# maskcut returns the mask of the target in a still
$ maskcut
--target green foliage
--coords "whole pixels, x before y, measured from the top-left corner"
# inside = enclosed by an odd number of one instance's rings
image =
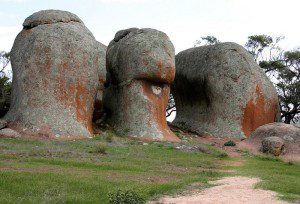
[[[285,68],[287,66],[283,63],[285,62],[279,61],[267,61],[263,60],[259,62],[259,66],[264,69],[267,70],[277,70]]]
[[[295,63],[298,63],[300,59],[300,51],[288,51],[284,53],[284,55],[286,59]]]
[[[4,74],[0,74],[0,88],[3,92],[4,90],[4,93],[10,95],[11,91],[11,82],[9,78]]]
[[[10,61],[10,54],[3,51],[1,52],[0,53],[0,117],[3,117],[9,109],[10,103],[11,86],[11,82],[9,78],[7,76],[5,72],[5,68],[6,68]]]
[[[108,195],[109,199],[109,203],[112,204],[142,204],[146,202],[144,198],[143,198],[135,192],[131,190],[129,190],[123,191],[119,189],[117,192],[113,193],[109,193]]]
[[[282,50],[277,44],[284,38],[282,37],[273,38],[267,35],[254,35],[248,37],[248,41],[245,45],[246,49],[251,53],[254,58],[258,63],[272,79],[276,78],[277,80],[273,82],[276,86],[280,101],[281,115],[282,120],[286,123],[291,123],[291,120],[295,122],[300,119],[299,115],[300,111],[300,50],[286,51]]]
[[[236,146],[236,143],[234,141],[230,140],[226,142],[225,141],[224,146]]]
[[[227,153],[225,152],[221,152],[216,156],[222,159],[227,158],[229,157]]]
[[[277,61],[276,57],[275,59],[273,53],[276,53],[277,56],[281,51],[281,48],[276,45],[285,37],[280,36],[274,39],[270,36],[266,35],[262,34],[264,35],[252,35],[248,37],[248,41],[245,43],[245,47],[257,62],[263,61],[267,62],[272,61]]]
[[[107,145],[105,143],[99,142],[97,143],[96,143],[94,151],[94,153],[102,154],[106,154],[107,152],[106,153],[107,149]]]
[[[203,45],[214,45],[222,42],[220,41],[214,36],[204,36],[206,37],[201,37],[201,40],[197,40],[195,44],[194,43],[194,47],[200,46]]]
[[[106,137],[105,135],[105,140],[110,143],[113,142],[114,133],[110,132],[107,132]]]
[[[273,43],[273,38],[271,36],[265,35],[253,35],[248,37],[248,43],[247,41],[246,46],[247,44],[255,47],[259,47],[263,48],[269,46]]]

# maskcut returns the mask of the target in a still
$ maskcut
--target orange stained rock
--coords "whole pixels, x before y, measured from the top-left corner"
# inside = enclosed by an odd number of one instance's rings
[[[248,102],[244,111],[242,119],[242,129],[245,135],[245,136],[249,137],[252,132],[257,128],[262,125],[269,123],[275,122],[277,117],[278,107],[278,100],[274,98],[270,101],[266,101],[264,96],[259,85],[257,85],[256,88],[255,96],[252,96],[250,100]]]
[[[153,109],[150,110],[152,120],[157,124],[159,129],[162,133],[164,136],[163,140],[176,142],[180,141],[180,139],[174,135],[174,134],[169,128],[167,124],[165,113],[166,108],[168,101],[170,90],[169,85],[165,84],[156,84],[152,82],[144,81],[142,81],[143,92],[151,102]],[[153,89],[156,89],[154,88],[160,89],[160,93],[158,90],[158,93],[154,93]]]
[[[88,129],[91,133],[92,131],[92,119],[93,107],[89,107],[88,100],[89,95],[89,91],[85,88],[79,80],[77,81],[76,90],[76,107],[77,119],[78,121],[83,123]]]

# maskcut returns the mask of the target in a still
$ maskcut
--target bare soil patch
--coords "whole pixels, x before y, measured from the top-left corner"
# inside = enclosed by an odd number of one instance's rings
[[[209,183],[217,186],[205,189],[192,195],[174,197],[168,196],[162,198],[156,202],[151,202],[149,203],[176,204],[199,204],[197,203],[206,204],[241,204],[239,203],[248,204],[254,204],[252,203],[261,204],[287,204],[287,202],[276,199],[276,193],[272,191],[257,189],[254,188],[257,183],[261,180],[257,178],[244,177],[239,176],[235,177],[228,177],[215,181]]]

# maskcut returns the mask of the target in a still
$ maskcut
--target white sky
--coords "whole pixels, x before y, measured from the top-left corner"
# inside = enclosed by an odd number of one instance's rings
[[[9,51],[17,34],[22,28],[21,26],[25,18],[34,12],[45,9],[56,9],[67,10],[76,14],[83,20],[86,25],[93,33],[97,40],[107,45],[117,31],[121,29],[132,27],[137,27],[141,28],[148,27],[158,29],[164,31],[171,39],[176,49],[176,53],[193,46],[194,42],[203,36],[212,35],[216,36],[220,41],[233,41],[243,45],[247,39],[247,36],[255,34],[267,34],[273,36],[278,36],[283,35],[286,37],[281,46],[286,49],[292,49],[300,46],[300,35],[299,18],[300,0],[287,0],[283,1],[277,0],[50,0],[46,1],[38,0],[0,0],[0,16],[1,20],[0,27],[0,50]]]

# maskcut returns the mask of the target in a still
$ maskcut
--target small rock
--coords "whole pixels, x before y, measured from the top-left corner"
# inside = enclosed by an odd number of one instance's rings
[[[9,128],[3,128],[5,129],[1,129],[0,132],[0,139],[1,137],[10,138],[17,138],[22,136],[16,131]]]
[[[276,137],[267,137],[262,140],[262,152],[272,154],[275,156],[278,156],[283,153],[284,149],[284,142],[282,138]]]
[[[264,138],[269,137],[277,137],[281,138],[285,141],[291,143],[300,143],[300,128],[290,124],[280,123],[282,122],[275,122],[277,123],[272,123],[261,126],[251,133],[250,140],[255,141],[262,141]]]
[[[0,119],[0,129],[6,128],[7,126],[7,121],[2,119]]]

